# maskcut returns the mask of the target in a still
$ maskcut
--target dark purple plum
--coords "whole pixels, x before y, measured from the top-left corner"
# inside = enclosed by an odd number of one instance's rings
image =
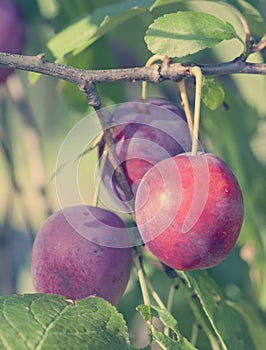
[[[26,30],[26,26],[22,15],[17,5],[14,1],[10,0],[0,0],[0,51],[4,52],[11,53],[21,54],[24,47]],[[9,75],[13,72],[13,68],[3,68],[3,66],[0,66],[0,83],[3,83]]]
[[[141,100],[125,103],[116,108],[113,114],[113,136],[116,152],[134,196],[139,182],[145,173],[156,163],[171,156],[190,150],[191,144],[191,139],[190,134],[183,110],[176,105],[162,98],[148,98],[146,104]],[[107,158],[103,172],[103,181],[109,192],[121,202],[125,200],[123,193],[115,178],[113,168]],[[99,156],[102,157],[104,142],[102,142],[99,151]]]
[[[61,294],[71,299],[80,299],[92,295],[103,297],[111,303],[116,304],[125,291],[130,275],[132,260],[132,249],[129,244],[129,234],[122,220],[116,214],[101,208],[81,205],[67,208],[57,212],[50,216],[38,232],[33,246],[31,267],[33,282],[36,292],[43,293]],[[119,235],[124,235],[124,241],[119,239]],[[108,242],[109,246],[97,243]]]

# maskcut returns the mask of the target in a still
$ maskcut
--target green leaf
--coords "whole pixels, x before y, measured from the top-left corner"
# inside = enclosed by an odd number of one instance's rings
[[[101,7],[97,9],[91,14],[78,19],[56,35],[47,43],[48,48],[49,48],[54,56],[61,62],[64,56],[70,53],[74,55],[78,54],[102,36],[121,24],[126,21],[149,8],[152,3],[152,0],[146,0],[142,1],[138,0],[131,0]]]
[[[121,314],[119,314],[115,308],[102,298],[91,297],[76,301],[68,300],[62,296],[57,295],[35,294],[28,294],[24,295],[12,295],[0,297],[0,349],[22,350],[37,349],[47,350],[53,349],[57,350],[70,349],[74,350],[87,349],[91,350],[98,349],[105,350],[129,349],[129,342],[126,324]]]
[[[215,79],[211,78],[207,78],[203,80],[202,91],[202,99],[204,103],[210,110],[214,110],[221,106],[224,100],[224,91],[222,87]]]
[[[147,321],[151,322],[152,318],[151,319],[151,314],[150,307],[145,305],[140,305],[136,308],[137,310],[141,315],[145,321]]]
[[[151,11],[156,8],[160,6],[169,5],[167,4],[178,3],[186,1],[184,0],[156,0],[152,6],[150,7],[150,11]]]
[[[152,327],[152,332],[155,340],[157,340],[157,341],[165,346],[167,350],[173,349],[188,350],[195,350],[196,348],[184,337],[183,337],[178,328],[177,320],[176,320],[168,310],[155,306],[151,306],[152,310],[152,315],[155,317],[159,318],[165,327],[167,327],[175,333],[177,337],[177,340],[171,338],[165,335],[159,331],[154,327]]]
[[[187,339],[183,338],[182,341],[178,342],[175,340],[166,335],[159,331],[154,327],[152,327],[152,332],[154,340],[155,340],[161,345],[163,349],[168,350],[194,350],[198,349],[194,347]]]
[[[155,306],[152,306],[153,316],[158,317],[164,325],[165,326],[171,329],[175,334],[179,335],[179,331],[177,323],[177,321],[167,309],[163,309],[159,307]]]
[[[265,139],[263,125],[259,116],[264,116],[266,105],[266,101],[264,97],[266,94],[264,79],[261,83],[260,77],[236,77],[232,80],[224,81],[227,109],[214,111],[204,110],[204,118],[202,118],[202,131],[210,141],[210,145],[208,150],[222,157],[232,170],[241,186],[244,198],[245,210],[245,214],[244,221],[238,241],[238,245],[243,249],[247,250],[251,254],[247,259],[243,256],[251,271],[250,278],[250,282],[257,293],[256,298],[259,305],[266,310],[266,277],[265,273],[266,259],[265,220],[266,204],[265,199],[266,187],[265,178],[266,166],[254,152],[252,143],[257,136],[260,130],[264,141]],[[259,148],[263,154],[265,148],[264,143]],[[260,114],[258,113],[257,104],[260,104]],[[248,96],[253,95],[252,99],[248,100]],[[236,89],[236,83],[240,88]],[[256,279],[252,276],[257,276]]]
[[[260,36],[264,34],[266,27],[266,25],[264,21],[265,17],[264,13],[260,13],[260,11],[254,7],[251,3],[245,0],[230,0],[232,1],[228,1],[229,3],[230,4],[238,8],[245,17],[251,27],[251,31],[253,35]],[[151,11],[161,6],[177,3],[177,4],[183,2],[184,4],[187,0],[156,0],[152,6],[151,5],[150,11]],[[206,2],[219,2],[219,0],[206,0]],[[228,2],[222,2],[226,7],[227,3]]]
[[[239,310],[236,310],[236,306],[232,307],[232,303],[228,301],[223,292],[215,282],[208,275],[206,271],[194,271],[186,273],[186,274],[195,293],[195,297],[199,300],[204,311],[222,346],[222,349],[232,349],[236,350],[249,349],[259,349],[262,347],[256,347],[254,340],[254,336],[252,337],[249,331],[247,322]],[[260,344],[266,341],[266,335],[265,328],[261,323],[259,335],[264,334],[264,340],[260,342]]]
[[[250,335],[252,336],[254,344],[256,345],[256,349],[262,349],[265,347],[266,337],[266,328],[265,324],[261,318],[261,317],[255,308],[250,304],[243,300],[237,302],[227,301],[227,302],[230,306],[231,307],[241,314],[241,315],[245,321],[249,329]]]
[[[183,337],[178,328],[177,320],[173,317],[171,313],[166,309],[151,305],[150,307],[145,305],[138,305],[137,309],[145,320],[151,322],[153,317],[159,318],[163,325],[173,331],[176,339],[173,339],[159,331],[152,324],[150,328],[153,339],[163,346],[164,349],[169,350],[175,349],[178,350],[195,350],[196,348],[184,337]]]
[[[183,57],[197,52],[201,50],[215,46],[224,40],[239,38],[231,23],[224,22],[216,17],[202,12],[181,11],[176,13],[167,14],[157,19],[151,24],[146,33],[145,40],[150,51],[155,54],[166,55],[170,57]]]

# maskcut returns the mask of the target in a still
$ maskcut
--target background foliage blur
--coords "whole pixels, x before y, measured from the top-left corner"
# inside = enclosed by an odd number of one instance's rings
[[[57,154],[69,130],[80,120],[92,112],[79,90],[70,84],[44,76],[35,84],[31,84],[28,72],[17,71],[0,90],[0,106],[1,130],[8,149],[0,148],[0,194],[0,295],[21,292],[33,292],[30,274],[31,245],[37,230],[50,212],[59,209],[53,175],[55,171]],[[225,100],[223,105],[214,112],[203,106],[202,113],[201,140],[206,150],[216,153],[229,164],[242,186],[245,202],[245,221],[238,244],[227,259],[209,272],[231,299],[247,298],[265,314],[266,306],[266,183],[265,179],[266,161],[266,76],[235,75],[216,78],[225,89]],[[202,10],[219,16],[231,22],[243,38],[243,31],[237,16],[228,8],[214,2],[195,1],[183,3],[175,3],[159,7],[152,12],[144,11],[103,36],[78,55],[67,55],[63,63],[86,69],[92,69],[143,66],[151,54],[147,49],[143,38],[148,25],[161,14],[184,9]],[[36,55],[44,51],[48,60],[54,59],[46,46],[47,41],[78,16],[92,12],[99,7],[118,2],[110,0],[97,1],[43,0],[19,0],[27,25],[27,43],[24,53],[28,55]],[[141,97],[141,83],[106,83],[97,87],[105,107]],[[206,50],[184,60],[197,63],[228,62],[240,54],[240,47],[233,41],[220,44],[212,50]],[[141,303],[134,269],[128,290],[118,306],[125,314],[130,326],[132,339],[137,332],[137,327],[141,327],[140,317],[135,314],[134,305]],[[93,178],[96,161],[95,150],[81,160],[79,171],[79,183],[85,202],[91,205],[94,191]],[[162,97],[180,103],[177,86],[169,81],[158,85],[148,85],[148,95]],[[155,261],[154,266],[147,265],[147,271],[159,293],[165,298],[169,283],[163,272],[158,269]],[[181,325],[186,333],[190,326],[190,312],[182,294],[178,293],[174,307],[183,318]],[[249,18],[253,33],[259,36],[264,29],[256,21]],[[261,14],[266,13],[265,1],[249,1],[259,9]],[[260,54],[253,54],[250,59],[254,62],[264,62],[265,50]],[[193,80],[188,80],[187,84],[192,102],[194,89]],[[141,346],[141,338],[135,343]],[[235,6],[238,1],[231,1]]]

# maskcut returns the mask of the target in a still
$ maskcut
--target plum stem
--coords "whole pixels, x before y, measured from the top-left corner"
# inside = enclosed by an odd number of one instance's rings
[[[98,175],[97,179],[96,180],[94,193],[92,201],[92,205],[94,206],[98,206],[99,202],[99,195],[101,188],[102,183],[102,179],[101,176]],[[105,156],[103,160],[102,158],[102,162],[100,172],[101,174],[104,170],[104,169],[106,161],[106,157]]]
[[[156,54],[152,56],[146,61],[145,67],[149,67],[155,62],[159,60],[163,62],[165,56],[160,55]],[[146,102],[147,96],[147,81],[143,81],[142,84],[142,99],[145,103]]]
[[[147,286],[153,298],[159,307],[163,309],[166,309],[166,307],[156,291],[154,289],[150,281],[148,279],[146,280]]]
[[[251,53],[256,53],[254,52],[260,51],[266,47],[266,33],[262,38],[258,44],[251,48]]]
[[[167,302],[167,307],[166,307],[170,314],[172,309],[173,304],[175,288],[175,284],[172,284],[169,290],[169,292]],[[165,327],[164,332],[165,335],[168,336],[169,336],[169,327]]]
[[[191,136],[192,138],[193,136],[193,120],[191,111],[188,99],[186,86],[185,83],[184,79],[181,80],[181,81],[177,83],[178,87],[179,87],[180,93],[181,98],[185,113]]]
[[[141,256],[140,252],[136,251],[134,259],[135,264],[139,281],[141,289],[144,305],[149,306],[150,306],[150,300],[149,293],[145,277],[145,275],[142,264],[141,260]]]
[[[192,327],[192,331],[191,335],[190,342],[193,346],[195,346],[197,342],[199,331],[199,325],[196,323],[194,323]]]
[[[192,152],[191,150],[192,155],[197,155],[198,145],[199,126],[200,118],[201,97],[202,83],[202,72],[199,66],[194,66],[190,69],[191,73],[191,74],[195,76],[196,84],[195,93],[195,97],[194,118],[194,124],[192,142]]]

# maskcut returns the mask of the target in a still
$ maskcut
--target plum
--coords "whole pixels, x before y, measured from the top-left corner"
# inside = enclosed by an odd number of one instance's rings
[[[22,15],[16,3],[11,0],[0,0],[0,51],[4,52],[11,53],[21,54],[24,47],[26,30],[26,26]],[[3,83],[7,78],[14,70],[11,68],[3,68],[1,65],[0,70],[0,83]]]
[[[158,163],[145,174],[141,181],[136,193],[136,222],[141,235],[148,249],[160,260],[165,264],[175,269],[182,270],[190,270],[208,268],[218,264],[227,256],[234,246],[239,235],[243,219],[244,211],[243,199],[241,189],[233,173],[224,161],[215,155],[207,153],[198,153],[197,155],[183,154],[171,157]]]
[[[33,245],[31,266],[33,283],[37,292],[44,293],[61,294],[71,299],[80,299],[92,295],[100,296],[115,305],[124,292],[129,279],[132,263],[132,248],[123,244],[130,240],[128,232],[122,220],[115,214],[107,210],[98,207],[77,205],[60,210],[49,217],[39,231]],[[117,231],[125,236],[124,243],[118,242],[116,235]],[[106,236],[110,246],[97,243],[98,239],[101,243]]]
[[[139,182],[145,173],[156,163],[164,159],[189,150],[191,146],[191,139],[188,127],[183,110],[174,104],[162,98],[148,98],[146,104],[141,100],[125,103],[116,108],[113,114],[113,132],[114,146],[118,157],[134,196]],[[114,170],[107,157],[103,173],[103,182],[108,190],[118,202],[125,201],[125,197],[114,175]],[[99,157],[102,157],[104,142],[102,142],[99,153]]]

